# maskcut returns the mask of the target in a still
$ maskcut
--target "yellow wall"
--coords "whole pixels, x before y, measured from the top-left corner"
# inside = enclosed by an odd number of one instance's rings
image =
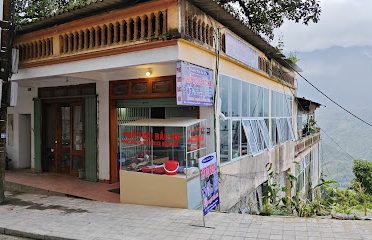
[[[121,170],[120,173],[120,201],[124,203],[165,207],[184,208],[188,208],[187,195],[187,182],[186,178],[178,176],[171,176],[152,174],[140,173]]]
[[[279,92],[283,92],[289,95],[293,95],[292,94],[289,88],[278,81],[269,77],[263,72],[259,70],[253,69],[227,56],[222,53],[220,58],[219,71],[220,74],[225,75],[236,78],[241,80],[245,80],[251,83],[274,90]],[[179,59],[185,61],[211,69],[215,70],[216,62],[216,58],[214,52],[191,42],[184,40],[180,39],[178,42],[179,50]]]

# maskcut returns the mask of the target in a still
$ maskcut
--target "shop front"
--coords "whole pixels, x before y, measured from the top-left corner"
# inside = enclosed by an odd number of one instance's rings
[[[172,118],[168,119],[143,119],[119,125],[120,157],[121,202],[126,203],[161,206],[197,209],[201,203],[199,170],[198,165],[198,159],[206,154],[206,120],[187,118]]]
[[[211,70],[183,62],[177,62],[176,75],[159,77],[116,81],[110,81],[110,173],[112,182],[120,181],[121,202],[126,203],[186,208],[199,208],[201,203],[200,182],[198,164],[198,159],[208,154],[206,136],[208,131],[205,119],[200,119],[200,106],[213,106],[213,75]]]
[[[199,108],[191,106],[178,106],[176,101],[175,76],[166,76],[162,77],[141,79],[136,79],[110,82],[110,168],[111,182],[119,182],[119,165],[120,155],[119,126],[123,124],[142,119],[167,119],[177,117],[184,117],[196,119],[199,117]]]

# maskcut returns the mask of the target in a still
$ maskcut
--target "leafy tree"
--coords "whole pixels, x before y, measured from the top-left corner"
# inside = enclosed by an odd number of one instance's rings
[[[16,14],[15,18],[17,25],[22,25],[41,19],[67,9],[72,9],[86,4],[90,0],[15,0],[15,6]]]
[[[219,0],[218,2],[222,4],[232,12],[233,12],[249,25],[256,31],[265,35],[271,39],[274,37],[273,30],[280,27],[284,22],[285,19],[291,20],[297,22],[301,22],[306,25],[312,22],[317,23],[320,18],[321,9],[319,0]]]
[[[367,193],[372,195],[372,162],[371,162],[367,160],[354,160],[353,165],[353,172],[355,176],[355,181],[359,182],[366,191]]]
[[[216,0],[223,5],[233,13],[251,26],[252,29],[267,36],[268,38],[273,39],[274,35],[273,30],[280,27],[284,22],[285,19],[291,20],[297,22],[301,22],[306,25],[312,22],[317,23],[320,18],[321,9],[319,0]],[[85,4],[91,0],[15,0],[16,3],[17,19],[18,24],[25,24],[50,15],[58,11],[66,9],[72,9]]]

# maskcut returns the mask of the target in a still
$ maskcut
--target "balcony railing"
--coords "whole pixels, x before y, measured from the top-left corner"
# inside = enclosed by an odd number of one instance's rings
[[[39,34],[35,34],[41,36],[36,39],[31,39],[24,37],[23,40],[16,42],[15,47],[19,49],[20,53],[20,64],[39,62],[45,60],[52,59],[56,57],[61,58],[72,55],[84,54],[88,52],[94,52],[117,47],[153,40],[165,38],[168,32],[168,28],[167,9],[164,10],[145,13],[141,15],[127,16],[121,16],[121,18],[104,22],[100,22],[101,18],[97,18],[94,24],[77,27],[54,34],[50,33],[45,35]]]
[[[303,138],[297,141],[297,143],[295,147],[295,156],[297,156],[302,152],[309,148],[320,141],[320,132],[313,134]]]

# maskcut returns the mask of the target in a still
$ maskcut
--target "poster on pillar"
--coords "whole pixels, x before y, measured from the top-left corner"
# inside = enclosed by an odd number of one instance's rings
[[[203,213],[204,216],[214,209],[218,206],[220,202],[219,197],[218,182],[217,159],[215,151],[214,153],[210,154],[199,159],[200,176],[201,186],[202,199]]]
[[[177,101],[177,105],[198,106],[214,106],[214,93],[213,70],[202,67],[187,62],[181,61],[177,61],[176,83]]]

